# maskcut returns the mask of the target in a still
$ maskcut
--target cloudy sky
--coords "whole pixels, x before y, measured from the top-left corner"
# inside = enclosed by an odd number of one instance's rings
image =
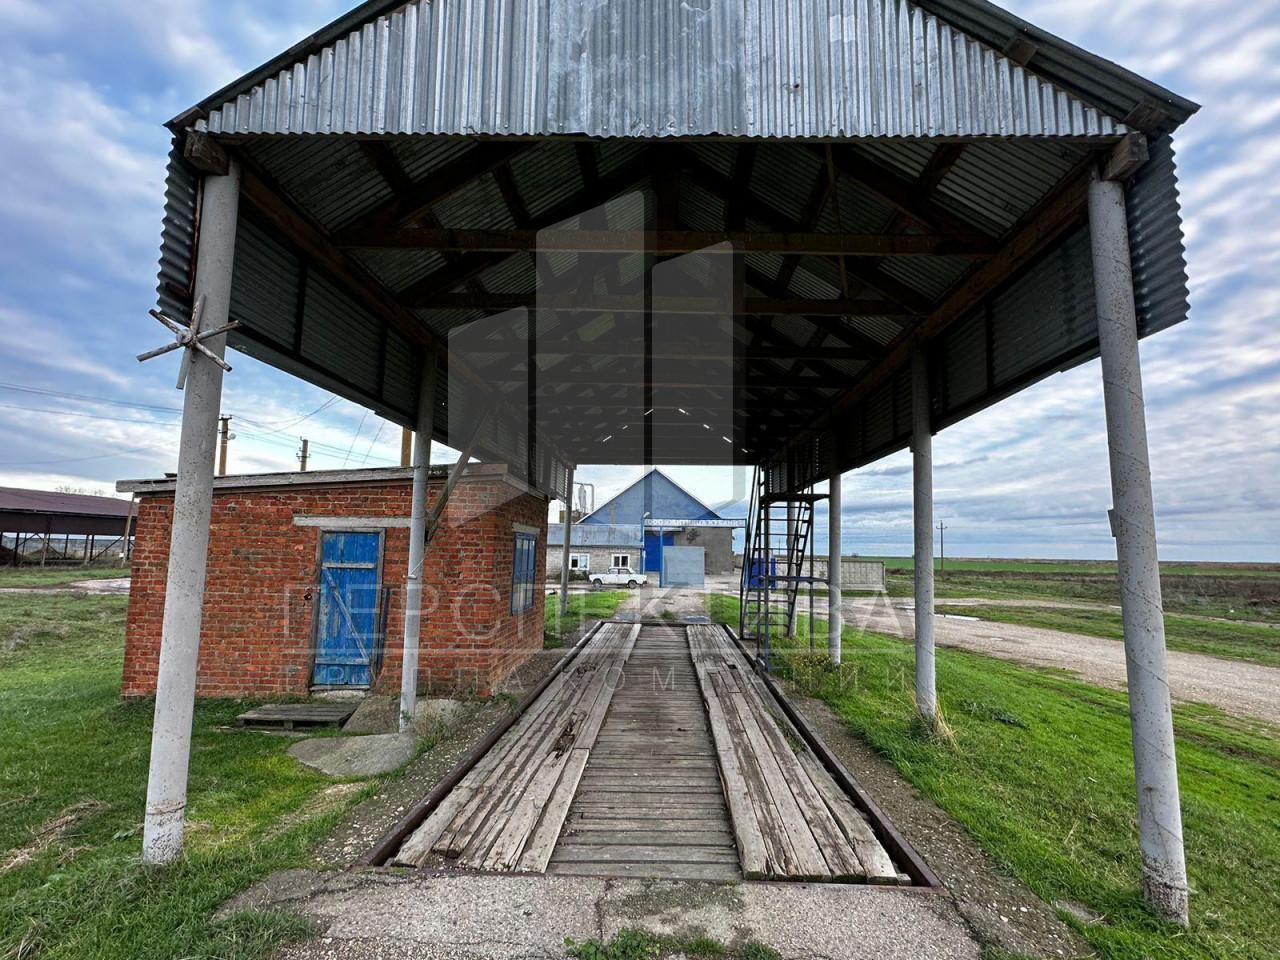
[[[175,468],[179,394],[173,389],[174,363],[136,364],[133,355],[162,341],[162,331],[145,313],[152,304],[167,134],[162,122],[344,11],[355,0],[96,0],[0,0],[0,485],[108,490],[117,478],[155,475]],[[1280,0],[1159,0],[1006,0],[1005,6],[1029,20],[1204,104],[1177,139],[1192,288],[1192,320],[1143,344],[1162,553],[1169,559],[1280,560],[1280,42]],[[1109,493],[1100,381],[1096,362],[1052,379],[936,437],[936,511],[948,523],[948,553],[969,556],[1105,557],[1112,548],[1105,523]],[[234,354],[223,408],[235,418],[232,466],[238,472],[290,469],[303,434],[311,440],[315,469],[398,463],[399,430],[354,405]],[[863,553],[908,553],[911,539],[909,458],[904,453],[845,477],[845,549]],[[725,470],[672,470],[690,490],[714,504],[730,496],[734,482]],[[634,470],[604,468],[579,471],[605,497],[638,475]]]

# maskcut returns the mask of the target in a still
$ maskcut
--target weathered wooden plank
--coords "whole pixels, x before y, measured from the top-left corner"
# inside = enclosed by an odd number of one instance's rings
[[[517,869],[523,872],[544,872],[555,848],[562,834],[569,807],[578,789],[580,778],[589,758],[589,750],[579,748],[573,751],[555,792],[548,802],[542,820],[532,833],[520,857]]]
[[[873,832],[863,816],[825,770],[814,756],[806,753],[800,756],[800,761],[808,767],[811,779],[820,792],[858,860],[868,883],[895,884],[899,882],[899,872],[889,855]]]
[[[591,862],[621,862],[638,863],[649,862],[672,863],[736,863],[738,858],[734,850],[720,846],[686,844],[682,846],[630,844],[580,844],[574,839],[560,843],[560,855],[563,860],[582,863]]]
[[[754,675],[744,676],[739,672],[739,685],[782,774],[783,782],[793,795],[799,810],[834,880],[865,879],[866,873],[859,859],[849,844],[797,754],[809,752],[792,730],[797,745],[794,749],[783,735],[778,719],[767,707],[754,683]]]
[[[744,876],[749,879],[767,876],[768,859],[760,825],[749,795],[718,696],[709,682],[704,682],[702,687],[713,737],[716,745],[724,794],[731,816]],[[695,663],[701,680],[705,668],[696,658]]]
[[[548,867],[547,874],[575,876],[592,876],[633,877],[665,879],[700,880],[730,882],[738,879],[738,867],[732,863],[663,863],[659,862],[629,863],[616,862],[608,864],[602,871],[602,864],[592,862],[554,861]]]
[[[712,845],[733,848],[733,835],[728,829],[710,830],[651,829],[645,830],[580,830],[569,828],[562,835],[562,842],[572,841],[576,845],[601,845],[632,844],[652,847],[694,845]]]
[[[590,678],[574,697],[573,712],[557,737],[548,740],[526,760],[525,767],[513,775],[506,797],[495,807],[494,814],[476,834],[459,860],[465,866],[504,870],[514,868],[527,841],[563,772],[571,751],[577,745],[589,750],[612,695],[612,671],[615,666],[624,663],[634,643],[637,627],[624,642],[616,657],[598,661]]]
[[[746,796],[762,838],[765,855],[764,877],[786,877],[800,875],[799,861],[782,820],[782,816],[767,786],[742,722],[730,699],[731,692],[717,670],[708,670],[708,678],[720,704],[746,790]]]
[[[508,761],[534,731],[552,722],[557,705],[566,706],[560,698],[563,691],[579,674],[584,664],[589,668],[608,646],[617,631],[617,624],[603,627],[589,645],[580,652],[577,663],[556,678],[539,699],[449,795],[398,852],[394,862],[403,865],[421,865],[445,832],[461,825],[455,823],[471,806],[500,765]]]
[[[491,869],[515,869],[538,872],[544,871],[561,830],[582,773],[615,691],[614,668],[625,665],[634,648],[640,629],[638,623],[630,632],[616,660],[600,671],[599,685],[587,699],[593,701],[575,743],[576,749],[558,765],[552,764],[545,773],[541,771],[523,798],[517,814],[504,830],[484,864]],[[533,850],[524,856],[529,840],[536,840]],[[553,776],[555,780],[549,789],[543,787]]]

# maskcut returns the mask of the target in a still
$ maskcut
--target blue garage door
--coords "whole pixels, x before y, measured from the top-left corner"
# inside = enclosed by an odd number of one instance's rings
[[[644,537],[644,563],[643,572],[661,574],[663,567],[663,547],[674,545],[674,533],[663,533],[646,531]]]
[[[315,660],[313,683],[320,686],[371,686],[375,664],[381,653],[379,570],[382,536],[378,533],[322,532]]]

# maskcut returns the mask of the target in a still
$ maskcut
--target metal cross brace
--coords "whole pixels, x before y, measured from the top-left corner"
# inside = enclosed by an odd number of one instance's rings
[[[240,326],[239,321],[231,321],[219,327],[207,330],[201,330],[205,299],[202,295],[195,305],[190,325],[185,325],[153,309],[148,313],[175,335],[175,342],[137,356],[138,361],[143,362],[181,348],[185,348],[177,382],[177,389],[184,389],[193,354],[197,351],[227,372],[231,372],[232,368],[228,363],[203,345],[203,341],[236,329]]]

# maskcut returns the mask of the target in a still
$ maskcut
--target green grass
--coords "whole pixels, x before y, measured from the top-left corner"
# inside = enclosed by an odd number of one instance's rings
[[[1105,919],[1091,925],[1067,918],[1106,960],[1268,960],[1280,954],[1280,748],[1274,728],[1234,719],[1206,707],[1175,707],[1187,859],[1192,888],[1192,928],[1187,932],[1158,921],[1145,909],[1138,888],[1140,869],[1127,705],[1124,695],[1041,671],[951,649],[936,652],[941,709],[956,736],[952,747],[923,736],[913,718],[912,648],[897,639],[845,629],[843,666],[832,669],[821,656],[781,655],[777,661],[805,691],[828,702],[850,728],[892,762],[904,777],[956,819],[1002,867],[1015,875],[1049,903],[1064,899],[1080,902]],[[736,625],[737,599],[713,597],[713,616]]]
[[[20,567],[16,568],[0,566],[0,588],[20,588],[59,585],[94,579],[112,579],[129,577],[129,570],[113,564],[109,566],[98,566],[82,567],[77,565],[62,567]]]
[[[1280,628],[1227,622],[1183,615],[1165,613],[1166,638],[1169,648],[1280,667]],[[1057,630],[1123,641],[1123,626],[1120,611],[1100,609],[1066,609],[1054,607],[958,605],[938,604],[938,612],[977,617],[984,620]]]
[[[656,960],[661,957],[676,955],[694,960],[778,960],[779,955],[771,949],[755,942],[749,942],[737,948],[732,948],[713,938],[704,935],[688,936],[656,936],[639,930],[623,929],[608,943],[595,939],[579,943],[566,939],[567,955],[575,960]]]
[[[1115,574],[1117,569],[1116,561],[1098,560],[1063,560],[946,558],[945,565],[946,572],[1011,573],[1075,575]],[[1238,577],[1280,577],[1280,564],[1243,563],[1161,562],[1162,576]],[[859,559],[884,561],[887,570],[914,570],[914,558],[909,557],[859,557]],[[935,571],[942,565],[935,557]]]
[[[274,825],[280,817],[294,812],[331,782],[284,755],[288,740],[229,729],[244,703],[203,702],[195,710],[187,853],[182,863],[164,870],[142,867],[139,857],[152,710],[151,702],[122,702],[119,697],[125,598],[45,594],[0,596],[0,958],[237,958],[265,957],[281,940],[306,931],[299,919],[279,914],[242,915],[218,924],[210,916],[223,901],[275,869],[308,864],[311,844],[332,829],[338,810],[284,829]],[[76,819],[25,864],[6,868],[16,852],[28,848],[44,828],[70,812]]]
[[[1114,572],[1095,574],[1008,574],[996,572],[954,572],[949,566],[948,573],[935,577],[935,593],[938,598],[1037,599],[1109,604],[1118,604],[1120,600],[1118,584]],[[1190,575],[1171,575],[1166,568],[1162,578],[1162,590],[1165,610],[1170,613],[1280,623],[1280,585],[1270,578],[1242,576],[1231,578]],[[909,597],[914,594],[911,570],[898,569],[887,572],[887,591],[891,597]]]
[[[559,596],[547,596],[544,610],[544,646],[549,649],[561,647],[576,641],[581,636],[584,629],[596,621],[610,619],[627,596],[626,591],[593,591],[584,593],[570,593],[568,611],[564,617],[560,617]]]

